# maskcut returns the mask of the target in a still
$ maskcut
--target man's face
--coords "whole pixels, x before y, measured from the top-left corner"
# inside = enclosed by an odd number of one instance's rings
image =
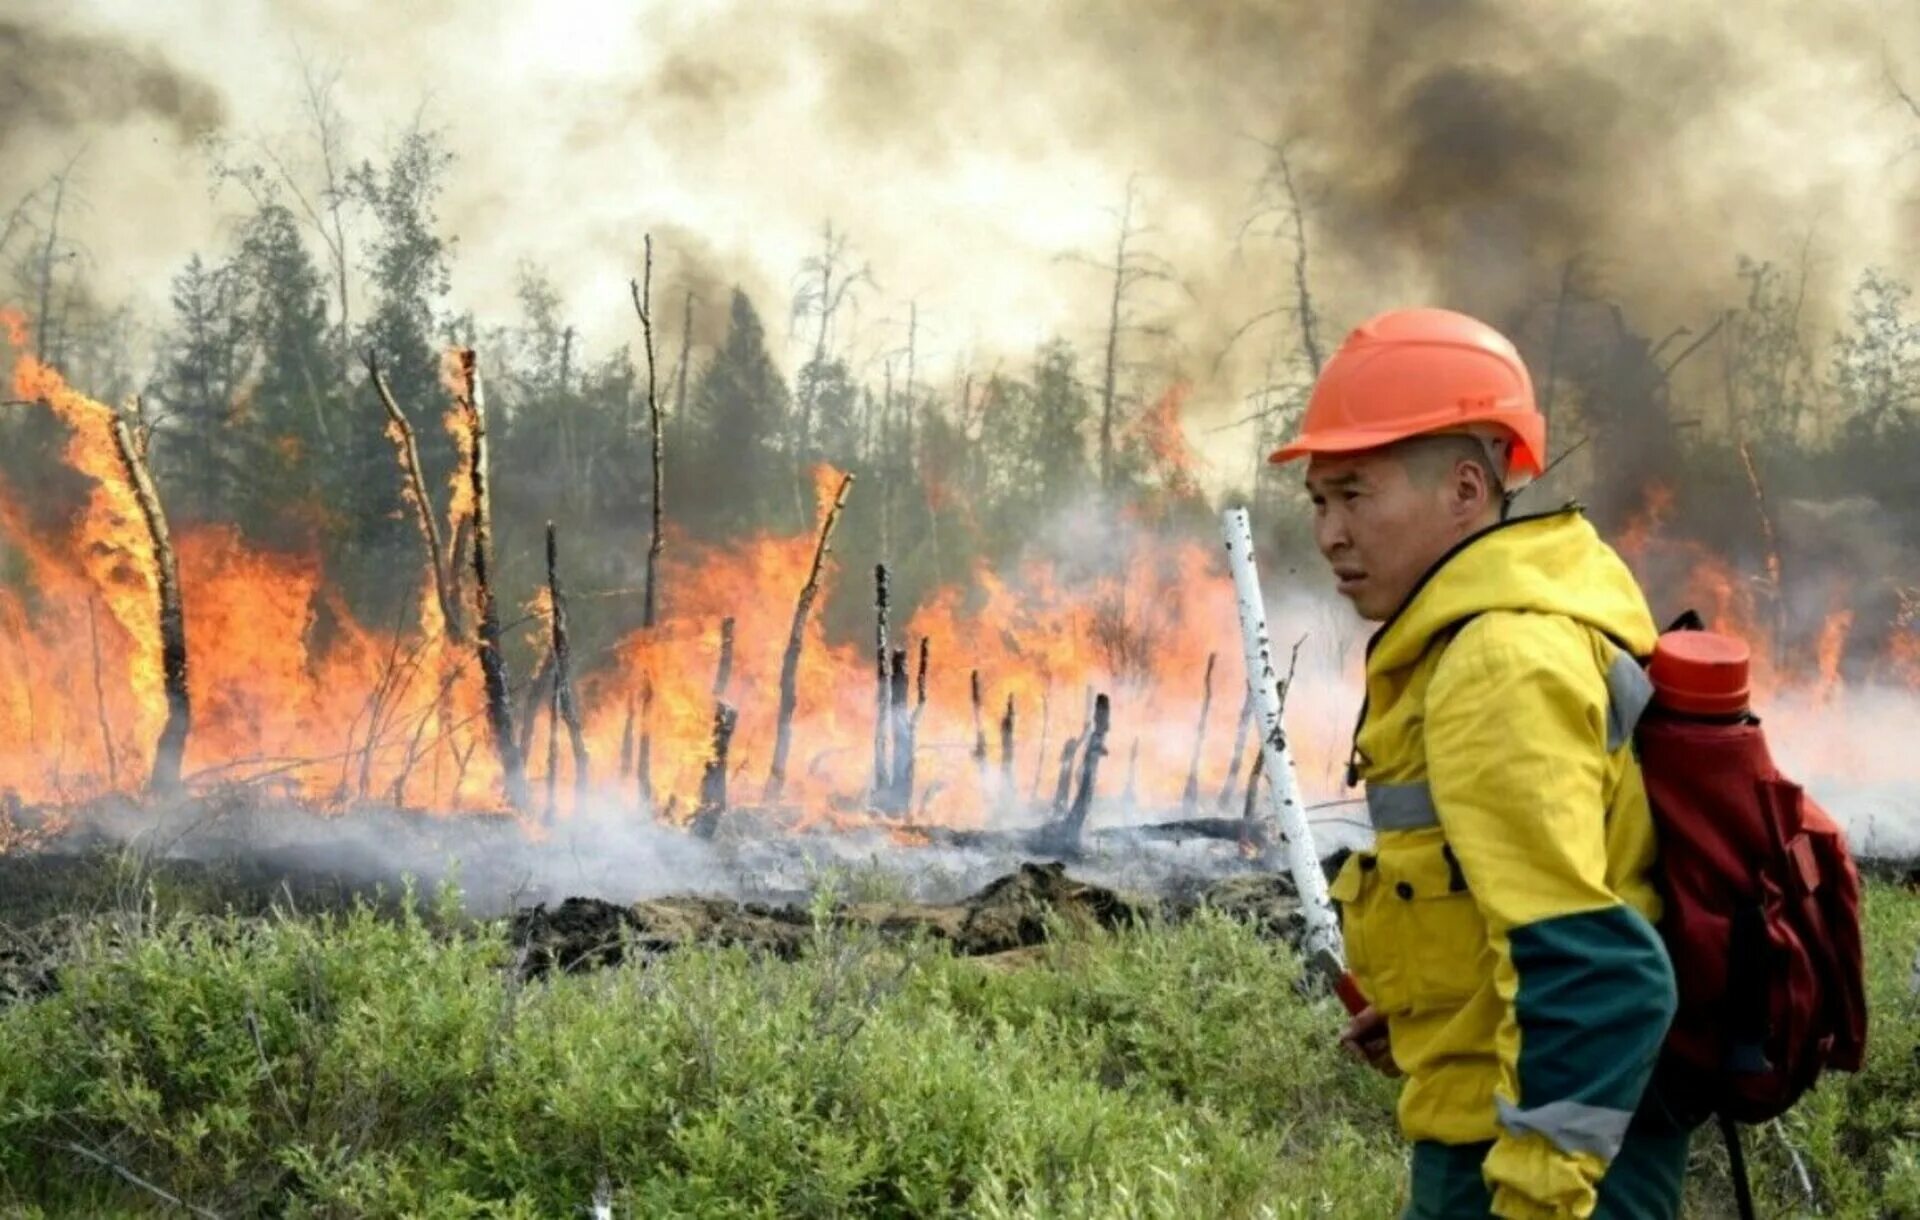
[[[1389,451],[1377,450],[1354,454],[1312,456],[1305,481],[1315,510],[1315,542],[1336,576],[1338,590],[1365,620],[1379,622],[1393,616],[1425,573],[1471,530],[1463,520],[1457,490],[1450,478],[1417,479],[1404,461]]]

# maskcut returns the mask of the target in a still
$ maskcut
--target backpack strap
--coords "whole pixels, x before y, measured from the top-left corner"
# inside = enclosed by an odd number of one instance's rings
[[[1741,1220],[1755,1220],[1755,1211],[1740,1132],[1735,1121],[1722,1112],[1717,1118],[1729,1156],[1730,1172],[1735,1193],[1737,1213]]]

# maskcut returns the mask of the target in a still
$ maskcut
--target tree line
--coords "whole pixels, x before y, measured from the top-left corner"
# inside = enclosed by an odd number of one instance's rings
[[[570,539],[575,588],[611,591],[641,587],[652,493],[648,375],[632,342],[600,354],[586,351],[550,277],[532,264],[518,269],[516,318],[482,320],[448,307],[458,245],[435,211],[454,161],[438,133],[416,125],[380,155],[351,158],[328,78],[306,70],[307,157],[266,147],[214,149],[214,177],[244,202],[220,249],[194,254],[172,279],[169,314],[154,331],[151,367],[133,366],[140,320],[97,299],[83,253],[62,232],[76,192],[73,166],[23,197],[0,229],[0,243],[43,356],[104,401],[139,395],[154,430],[153,463],[175,524],[232,523],[254,545],[311,551],[366,621],[389,621],[412,596],[419,551],[363,360],[373,354],[421,440],[429,487],[444,490],[454,454],[439,422],[449,397],[438,367],[449,345],[474,345],[488,379],[503,590],[538,587],[544,522]],[[652,284],[668,522],[681,544],[696,546],[811,529],[815,510],[811,472],[822,461],[858,478],[837,550],[890,562],[901,608],[934,587],[1014,556],[1058,515],[1092,504],[1126,508],[1133,520],[1209,538],[1214,519],[1155,403],[1177,386],[1143,297],[1178,277],[1148,247],[1130,182],[1110,255],[1088,261],[1112,289],[1095,343],[1049,338],[1014,367],[970,373],[926,359],[916,305],[890,348],[858,359],[844,336],[848,308],[876,288],[832,226],[796,274],[785,314],[805,353],[789,378],[759,302],[738,286],[705,300],[691,282]],[[1920,324],[1908,281],[1888,267],[1861,271],[1844,327],[1821,339],[1803,321],[1806,266],[1743,259],[1734,270],[1726,309],[1683,333],[1642,336],[1596,276],[1569,262],[1558,294],[1496,321],[1523,344],[1559,437],[1588,449],[1580,476],[1557,475],[1615,525],[1634,508],[1640,480],[1658,478],[1680,489],[1699,531],[1737,556],[1761,549],[1761,526],[1713,497],[1864,495],[1910,531],[1920,526]],[[1243,421],[1252,459],[1226,495],[1253,501],[1275,547],[1299,551],[1307,542],[1297,488],[1256,461],[1292,425],[1336,328],[1316,308],[1307,257],[1311,223],[1284,152],[1276,150],[1275,192],[1264,204],[1289,272],[1263,322],[1272,358]],[[637,623],[638,594],[583,604],[581,634],[610,635]],[[13,476],[53,442],[43,425],[9,413]],[[825,608],[829,628],[851,639],[862,619],[860,582],[842,582]],[[1718,361],[1713,393],[1676,394],[1676,369]]]

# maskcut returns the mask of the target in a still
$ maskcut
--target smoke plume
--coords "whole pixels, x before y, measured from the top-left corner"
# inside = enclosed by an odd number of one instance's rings
[[[182,71],[156,49],[128,44],[106,37],[67,33],[10,19],[0,20],[0,158],[6,155],[14,141],[35,132],[85,136],[89,130],[148,117],[167,126],[177,143],[187,144],[224,121],[224,108],[220,95],[205,81]]]

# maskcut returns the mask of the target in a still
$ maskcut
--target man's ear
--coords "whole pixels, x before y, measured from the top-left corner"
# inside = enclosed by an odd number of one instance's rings
[[[1454,509],[1463,519],[1474,519],[1496,509],[1499,496],[1482,465],[1470,460],[1462,459],[1454,463],[1453,475],[1448,485],[1452,495]]]

